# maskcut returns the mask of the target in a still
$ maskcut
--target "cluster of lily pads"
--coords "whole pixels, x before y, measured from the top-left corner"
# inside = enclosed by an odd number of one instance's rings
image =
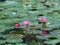
[[[4,44],[9,45],[60,45],[59,41],[60,43],[60,0],[37,0],[39,1],[35,0],[25,0],[27,1],[23,0],[5,0],[7,1],[3,0],[0,0],[0,45],[6,45]]]

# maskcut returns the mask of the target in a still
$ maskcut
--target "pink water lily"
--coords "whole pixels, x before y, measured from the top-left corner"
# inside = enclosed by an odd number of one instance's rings
[[[47,33],[46,30],[42,30],[42,34],[46,34]]]
[[[38,19],[42,22],[46,22],[46,18],[42,17]]]
[[[27,26],[32,22],[28,21],[25,21],[22,23],[26,26]]]
[[[20,25],[21,24],[17,23],[15,24],[14,25],[15,29],[16,28],[20,27]]]

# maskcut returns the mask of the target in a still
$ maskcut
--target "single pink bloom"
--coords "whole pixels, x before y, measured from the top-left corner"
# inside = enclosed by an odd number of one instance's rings
[[[30,21],[25,21],[22,23],[26,26],[28,26],[30,23]]]
[[[46,30],[42,30],[42,34],[46,34],[47,33]]]
[[[42,22],[46,22],[46,18],[42,17],[38,19]]]
[[[15,24],[14,25],[15,29],[16,28],[20,27],[20,25],[21,24],[17,23]]]

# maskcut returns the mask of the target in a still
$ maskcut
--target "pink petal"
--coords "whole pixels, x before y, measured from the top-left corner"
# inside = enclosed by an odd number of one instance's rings
[[[16,28],[21,26],[19,25],[21,24],[18,23],[14,24],[15,29]]]
[[[46,18],[42,17],[38,19],[42,22],[45,22],[46,20]]]
[[[22,23],[26,26],[28,26],[30,23],[30,21],[25,21]]]
[[[46,34],[47,33],[46,30],[42,30],[42,34]]]

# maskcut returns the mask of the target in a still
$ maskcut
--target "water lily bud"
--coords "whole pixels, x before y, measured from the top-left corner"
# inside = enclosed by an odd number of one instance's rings
[[[38,19],[41,21],[39,22],[46,22],[46,18],[42,17]]]
[[[22,23],[26,26],[28,26],[30,23],[30,21],[25,21]]]
[[[20,25],[21,24],[17,23],[15,24],[14,25],[15,29],[16,28],[20,27]]]
[[[42,34],[46,34],[47,33],[46,30],[42,30]]]

